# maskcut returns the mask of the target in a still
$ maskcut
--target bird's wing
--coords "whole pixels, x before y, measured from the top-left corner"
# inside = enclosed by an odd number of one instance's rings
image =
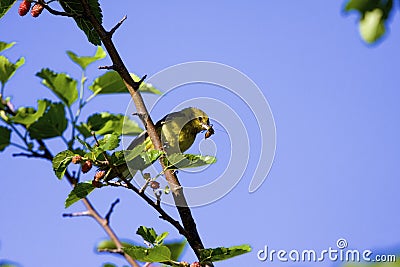
[[[148,135],[147,131],[144,131],[134,139],[130,144],[127,149],[127,150],[131,150],[137,146],[144,143],[146,139],[148,136]]]

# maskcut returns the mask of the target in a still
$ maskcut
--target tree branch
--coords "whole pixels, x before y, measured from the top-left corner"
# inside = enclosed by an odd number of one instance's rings
[[[114,70],[118,72],[129,91],[136,108],[137,113],[145,115],[145,126],[151,140],[155,148],[159,150],[163,150],[163,147],[160,138],[157,133],[153,122],[145,105],[142,97],[139,91],[140,82],[135,82],[130,75],[112,40],[111,35],[104,28],[91,11],[90,5],[88,4],[87,0],[80,0],[84,11],[84,14],[88,19],[101,39],[113,63]],[[168,169],[165,173],[165,177],[169,184],[174,198],[174,201],[186,232],[188,233],[187,239],[189,244],[192,248],[197,256],[199,257],[200,250],[204,248],[197,230],[196,224],[189,208],[182,188],[176,175]],[[166,169],[163,162],[164,155],[160,159],[160,163],[163,169]]]
[[[110,218],[115,206],[121,201],[118,199],[116,199],[111,205],[109,210],[106,215],[105,218],[107,222],[107,224],[110,224]]]

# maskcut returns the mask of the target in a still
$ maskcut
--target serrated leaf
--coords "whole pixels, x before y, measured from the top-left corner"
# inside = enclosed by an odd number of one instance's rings
[[[237,256],[247,253],[251,251],[251,247],[248,245],[242,245],[238,246],[234,246],[227,248],[223,247],[204,249],[200,250],[199,259],[200,257],[200,262],[214,262],[228,259]]]
[[[112,161],[114,165],[118,166],[119,165],[124,164],[128,161],[130,161],[139,156],[143,151],[145,147],[145,144],[143,144],[137,146],[131,150],[123,150],[114,152],[111,156],[111,161]]]
[[[78,26],[86,35],[89,41],[90,42],[95,45],[101,45],[101,40],[99,36],[90,22],[85,16],[75,16],[74,19]],[[60,0],[59,2],[64,11],[71,14],[75,14],[82,15],[84,14],[84,10],[82,6],[79,1],[67,0]],[[88,5],[89,3],[91,13],[92,13],[100,24],[102,24],[102,11],[99,4],[98,0],[88,0]]]
[[[41,70],[40,72],[36,73],[36,77],[37,76],[43,79],[41,83],[48,88],[63,102],[68,106],[70,106],[77,100],[78,96],[77,81],[73,79],[64,73],[56,73],[51,70],[46,68]]]
[[[141,226],[137,229],[136,234],[140,235],[143,239],[151,244],[153,244],[155,241],[157,237],[157,235],[154,229],[152,228],[148,228],[144,226]]]
[[[95,188],[91,183],[92,182],[83,182],[85,183],[80,183],[76,184],[72,191],[69,194],[65,202],[65,208],[67,208],[76,202],[90,194]]]
[[[131,256],[132,258],[142,262],[167,262],[171,261],[171,252],[168,247],[164,246],[157,246],[152,248],[148,248],[137,246],[132,246],[127,248],[123,248],[124,252]]]
[[[368,11],[364,13],[364,18],[360,20],[359,27],[362,38],[368,43],[372,43],[376,41],[385,34],[385,27],[383,17],[383,12],[381,9],[377,8],[372,11]]]
[[[65,109],[64,104],[60,103],[51,103],[48,107],[44,114],[35,122],[29,126],[28,130],[29,134],[32,139],[46,139],[61,136],[66,129],[68,121],[65,116]]]
[[[3,85],[14,75],[15,71],[25,63],[25,59],[22,57],[15,62],[17,63],[13,63],[8,60],[9,59],[3,56],[0,56],[0,81]]]
[[[8,43],[0,41],[0,52],[1,52],[12,47],[17,43],[15,42]]]
[[[72,159],[75,154],[72,151],[66,150],[59,153],[53,158],[52,163],[53,169],[58,179],[62,179],[68,166],[71,162]]]
[[[89,117],[86,124],[81,124],[82,130],[85,128],[89,130],[89,132],[94,131],[98,135],[102,135],[114,133],[118,135],[124,134],[125,135],[137,135],[143,131],[136,122],[132,121],[128,117],[121,114],[111,114],[107,112],[103,112],[101,113],[97,113]]]
[[[216,162],[216,157],[212,156],[206,156],[190,154],[174,153],[176,154],[169,155],[167,156],[165,164],[167,165],[169,169],[176,169],[193,168],[212,164]]]
[[[80,125],[76,125],[76,128],[79,132],[84,138],[88,138],[88,137],[92,136],[90,129],[87,125],[88,124],[82,123]]]
[[[84,70],[88,67],[87,66],[94,62],[104,58],[106,57],[106,53],[105,52],[100,45],[99,47],[98,45],[97,50],[94,56],[77,56],[74,52],[70,51],[67,51],[67,54],[71,60],[77,64]]]
[[[117,72],[113,71],[109,71],[94,80],[94,82],[88,88],[97,94],[125,93],[129,93],[129,92],[123,81]],[[162,93],[150,84],[142,83],[139,90],[146,93],[160,94]],[[131,76],[135,81],[139,81],[140,79],[139,77],[132,73],[131,72]]]
[[[113,150],[119,146],[120,142],[119,136],[115,134],[108,134],[104,136],[105,137],[97,142],[99,142],[99,146],[98,147],[104,151],[109,151]]]
[[[42,117],[47,108],[50,104],[51,103],[47,100],[38,100],[38,107],[36,111],[35,109],[28,107],[22,107],[18,109],[15,116],[11,117],[11,121],[22,124],[26,126],[30,125],[36,121],[41,117]]]
[[[10,143],[11,134],[11,130],[5,127],[1,126],[0,127],[0,151],[3,151]]]
[[[16,1],[17,0],[1,0],[0,3],[0,18],[4,16],[13,5]]]

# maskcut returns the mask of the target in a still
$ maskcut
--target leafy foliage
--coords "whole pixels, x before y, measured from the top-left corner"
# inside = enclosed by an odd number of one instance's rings
[[[127,248],[123,248],[123,251],[133,258],[139,261],[144,262],[165,262],[167,263],[171,261],[171,252],[167,246],[158,246],[151,248],[147,248],[139,246],[132,246]]]
[[[1,126],[0,127],[0,151],[3,151],[10,143],[11,134],[11,130],[5,127]]]
[[[69,164],[71,163],[72,158],[75,154],[72,152],[68,150],[66,150],[61,152],[60,152],[53,158],[52,163],[53,169],[54,171],[56,176],[60,179],[63,177]]]
[[[68,121],[65,116],[65,106],[61,103],[52,103],[48,102],[47,108],[44,114],[37,121],[30,125],[28,129],[29,135],[32,139],[47,139],[59,136],[62,136],[63,132],[66,130]]]
[[[223,247],[204,249],[203,248],[200,252],[200,261],[203,262],[212,262],[224,260],[237,256],[247,253],[251,251],[251,247],[248,245],[242,245],[238,246],[234,246],[227,248]]]
[[[60,0],[59,2],[62,8],[68,13],[76,15],[74,19],[78,26],[86,35],[89,41],[94,45],[101,45],[101,40],[90,21],[84,15],[84,10],[82,6],[79,1],[73,0]],[[88,0],[88,4],[90,5],[90,11],[101,24],[102,22],[102,11],[99,4],[98,0]]]
[[[43,69],[35,75],[43,79],[41,83],[48,88],[64,103],[68,106],[70,106],[77,100],[78,96],[77,81],[73,79],[66,74],[62,73],[56,73],[49,69]]]
[[[0,18],[4,16],[16,1],[17,0],[4,0],[0,1]]]
[[[3,86],[4,86],[5,83],[14,75],[15,71],[25,63],[25,59],[22,57],[15,62],[17,63],[13,63],[8,60],[9,59],[4,56],[0,56],[0,81]]]
[[[143,131],[136,122],[132,121],[127,117],[121,114],[111,114],[107,112],[103,112],[101,113],[97,113],[92,115],[88,118],[86,123],[83,123],[78,126],[77,127],[80,133],[86,138],[91,136],[91,132],[94,131],[98,135],[103,135],[111,133],[114,133],[118,135],[124,134],[125,135],[136,135]]]
[[[69,194],[65,202],[65,208],[67,208],[76,202],[90,194],[95,188],[90,182],[83,182],[85,183],[80,183],[76,184],[72,191]]]
[[[109,71],[94,80],[94,82],[88,88],[97,94],[123,93],[129,93],[129,92],[123,81],[117,72],[113,71]],[[157,94],[161,94],[162,93],[150,84],[142,83],[140,89],[141,92]],[[140,79],[139,77],[132,73],[131,72],[131,76],[135,81],[139,81]]]
[[[202,166],[212,164],[216,162],[216,158],[212,156],[206,156],[190,154],[174,153],[176,154],[168,155],[168,156],[165,160],[166,167],[167,165],[169,169],[176,169],[193,168]]]
[[[151,244],[155,246],[161,245],[162,244],[164,239],[168,236],[168,232],[165,232],[159,235],[158,236],[153,228],[148,228],[144,226],[140,226],[136,232],[136,234],[140,235],[144,240]]]
[[[41,117],[42,117],[46,109],[50,102],[47,100],[38,100],[38,108],[36,111],[34,108],[28,107],[22,107],[18,109],[15,116],[11,117],[11,121],[22,124],[26,126],[28,126],[32,124],[36,121]]]
[[[360,13],[359,25],[359,29],[361,36],[365,42],[369,43],[373,43],[380,39],[385,33],[387,25],[387,21],[392,11],[393,7],[393,0],[348,0],[344,8],[345,12],[355,11]]]
[[[74,52],[70,51],[67,51],[67,54],[71,60],[80,66],[82,70],[84,70],[88,67],[87,66],[94,62],[104,58],[106,57],[106,53],[105,52],[100,45],[99,47],[98,45],[97,50],[94,56],[77,56]]]
[[[12,47],[17,43],[14,42],[8,43],[0,41],[0,52],[1,52]]]

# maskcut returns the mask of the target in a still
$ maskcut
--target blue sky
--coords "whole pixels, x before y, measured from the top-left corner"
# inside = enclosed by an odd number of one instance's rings
[[[339,238],[345,238],[352,249],[397,253],[400,249],[398,202],[400,147],[398,118],[400,114],[398,81],[400,32],[398,17],[392,20],[390,34],[378,45],[366,46],[357,34],[356,15],[342,16],[342,1],[256,1],[250,2],[204,1],[200,4],[178,2],[144,1],[101,1],[105,26],[110,28],[126,14],[129,18],[116,33],[114,40],[119,51],[130,71],[151,76],[167,67],[189,61],[213,61],[231,66],[245,74],[256,83],[268,101],[275,120],[277,137],[275,159],[267,179],[255,194],[247,192],[252,172],[248,170],[235,188],[219,201],[192,210],[206,247],[228,246],[249,243],[254,251],[215,266],[328,266],[336,263],[259,262],[256,252],[266,245],[272,249],[310,249],[321,250],[333,247]],[[93,252],[95,243],[106,237],[101,228],[88,218],[62,218],[65,199],[70,189],[66,181],[58,181],[51,171],[51,165],[40,160],[10,157],[16,150],[9,147],[0,157],[2,176],[0,180],[0,257],[16,261],[25,266],[98,266],[107,261],[123,266],[124,260],[108,255],[98,255]],[[44,66],[80,79],[79,69],[67,59],[65,50],[71,50],[80,55],[92,55],[95,50],[72,20],[43,13],[39,18],[18,17],[16,5],[0,22],[1,41],[16,41],[17,45],[5,54],[13,60],[25,55],[26,63],[8,84],[6,90],[16,106],[35,105],[37,98],[55,98],[34,75]],[[134,233],[139,225],[153,226],[158,232],[170,231],[172,240],[180,236],[132,193],[116,189],[104,189],[90,196],[101,214],[106,213],[110,204],[118,197],[121,201],[112,217],[112,225],[120,236],[140,242]],[[244,104],[211,85],[190,85],[188,90],[179,91],[162,100],[172,106],[195,97],[210,97],[231,105],[243,118],[252,141],[257,128]],[[89,104],[85,116],[98,110],[124,113],[129,102],[129,96],[100,97]],[[217,150],[218,163],[205,171],[207,178],[221,171],[228,161],[225,151],[229,151],[228,134],[218,130],[211,139]],[[201,184],[202,175],[181,173],[183,185]],[[155,121],[170,110],[158,105],[153,114]],[[88,71],[89,80],[101,74],[95,63]],[[83,210],[82,204],[75,204],[67,212]],[[195,258],[188,248],[184,258],[190,262]],[[55,140],[50,142],[54,153],[61,149]],[[256,155],[251,154],[249,168],[255,168]],[[266,136],[264,142],[272,144],[273,140]],[[99,64],[107,65],[110,60],[104,59]],[[211,117],[225,117],[214,113]],[[244,87],[240,94],[247,95]],[[175,215],[174,209],[166,208]]]

